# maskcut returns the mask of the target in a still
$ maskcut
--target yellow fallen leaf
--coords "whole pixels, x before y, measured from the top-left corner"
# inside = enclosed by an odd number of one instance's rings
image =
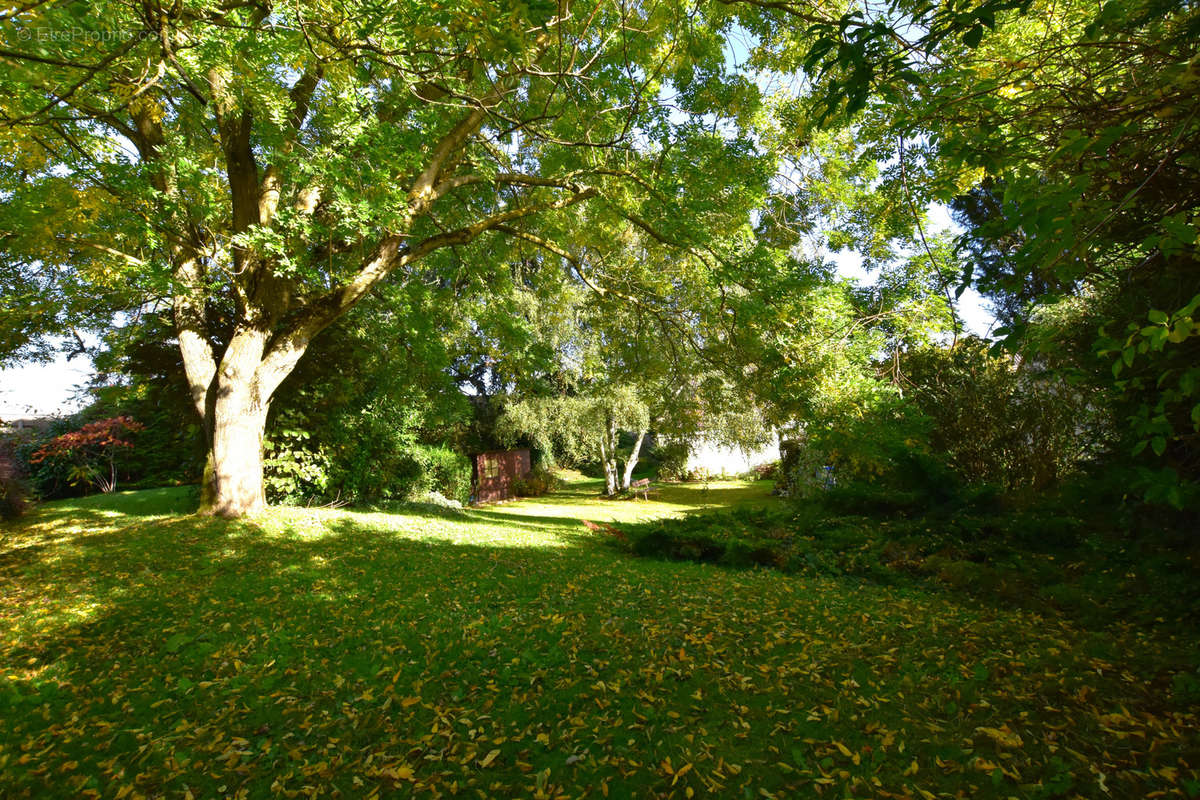
[[[842,743],[834,740],[833,744],[839,751],[843,756],[850,757],[852,752]]]
[[[903,773],[904,776],[909,776],[916,775],[919,770],[918,760],[914,758],[910,765]]]
[[[981,727],[976,727],[975,732],[982,734],[994,742],[997,746],[1010,749],[1022,748],[1023,742],[1019,735],[1007,728],[1007,725],[1001,728]]]
[[[500,754],[500,749],[493,749],[484,757],[480,763],[480,768],[487,768]]]

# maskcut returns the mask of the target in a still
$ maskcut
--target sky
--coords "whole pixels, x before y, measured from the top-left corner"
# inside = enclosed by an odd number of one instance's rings
[[[94,372],[93,363],[85,356],[78,356],[68,361],[65,355],[59,354],[52,362],[45,364],[28,364],[0,370],[0,421],[33,417],[66,415],[78,410],[83,406],[82,398],[78,397],[79,389],[85,386]]]

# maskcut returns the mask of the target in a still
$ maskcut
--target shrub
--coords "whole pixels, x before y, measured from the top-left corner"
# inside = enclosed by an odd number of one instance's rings
[[[926,506],[925,499],[918,492],[901,490],[876,484],[856,482],[832,488],[821,499],[823,504],[833,512],[841,514],[864,515],[907,515],[920,510]]]
[[[932,421],[928,445],[966,482],[990,482],[1012,489],[1024,487],[1043,490],[1074,470],[1088,455],[1088,440],[1102,439],[1106,413],[1084,393],[1067,381],[1013,354],[996,355],[985,341],[968,337],[952,348],[929,347],[905,352],[902,364],[910,388],[905,396]]]
[[[126,415],[86,423],[80,429],[56,436],[33,452],[30,458],[31,465],[48,462],[67,469],[67,482],[76,487],[95,487],[106,493],[113,491],[117,485],[118,473],[117,462],[120,451],[133,448],[133,443],[124,437],[142,430],[144,426]]]
[[[544,467],[538,466],[522,477],[514,481],[512,487],[515,494],[520,497],[535,497],[544,495],[554,491],[560,486],[560,480],[554,473]]]
[[[295,504],[326,497],[331,480],[330,473],[331,460],[323,448],[315,447],[311,444],[311,436],[306,430],[284,427],[273,431],[264,444],[264,480],[268,502],[272,503]]]
[[[345,498],[355,502],[368,503],[394,501],[414,501],[435,490],[461,503],[470,497],[471,469],[467,458],[445,447],[422,445],[398,436],[364,452],[357,452],[344,461],[338,459],[334,466],[337,487]]]
[[[141,488],[200,483],[203,472],[207,453],[203,431],[197,415],[190,409],[186,409],[186,415],[182,417],[168,409],[150,407],[149,402],[131,406],[131,414],[146,426],[136,437],[136,447],[122,452],[119,466],[126,476],[125,485]]]
[[[757,465],[751,468],[749,476],[752,480],[776,479],[779,473],[780,465],[781,461],[773,461],[768,463]]]
[[[461,504],[466,502],[470,499],[472,472],[470,462],[465,456],[447,447],[418,445],[414,450],[414,454],[421,467],[423,476],[421,483],[428,482],[430,491],[436,491]]]
[[[391,408],[370,406],[359,415],[344,415],[322,427],[312,429],[312,420],[304,412],[285,408],[271,422],[265,449],[265,466],[268,501],[284,503],[300,503],[315,500],[336,500],[359,504],[419,502],[434,491],[462,504],[470,498],[471,468],[467,458],[449,448],[422,444],[417,440],[418,413],[400,413]]]
[[[690,445],[686,442],[674,442],[657,446],[653,452],[654,457],[658,462],[657,476],[659,480],[672,482],[685,480],[687,476],[687,463],[690,453]]]
[[[10,520],[19,517],[28,509],[28,491],[19,465],[11,448],[5,444],[0,444],[0,520]]]

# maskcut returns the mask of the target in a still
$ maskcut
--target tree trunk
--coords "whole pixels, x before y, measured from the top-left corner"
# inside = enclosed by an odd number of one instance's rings
[[[213,483],[211,506],[205,511],[224,517],[233,518],[262,511],[266,505],[263,466],[263,441],[268,405],[259,403],[247,392],[233,390],[225,402],[218,401],[214,418],[211,450]]]
[[[618,492],[618,470],[616,457],[617,433],[615,420],[610,414],[605,421],[605,427],[601,437],[601,458],[604,472],[606,488],[606,495],[611,497]]]
[[[207,344],[197,337],[180,336],[185,367],[208,440],[208,454],[201,496],[201,512],[231,518],[257,513],[266,506],[263,468],[263,443],[266,420],[272,395],[279,384],[292,370],[307,346],[308,336],[293,336],[285,347],[267,348],[268,333],[260,327],[242,326],[235,331],[218,365],[213,361]]]
[[[639,431],[638,435],[635,441],[630,455],[626,462],[622,482],[622,489],[629,490],[632,479],[632,475],[640,457],[640,451],[648,431],[644,429]]]
[[[610,497],[618,493],[618,472],[616,460],[610,457],[605,459],[604,464],[604,469],[606,489],[606,495]]]
[[[242,328],[233,335],[210,386],[207,407],[211,414],[209,422],[212,471],[212,501],[205,511],[231,519],[260,511],[266,506],[263,472],[263,437],[272,386],[264,386],[259,376],[267,337],[264,331]]]

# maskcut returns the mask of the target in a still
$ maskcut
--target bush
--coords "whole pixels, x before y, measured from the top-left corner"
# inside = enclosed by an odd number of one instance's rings
[[[552,472],[544,467],[538,466],[522,477],[513,482],[512,487],[515,494],[520,497],[535,497],[544,495],[554,491],[561,485],[559,478]]]
[[[881,584],[927,579],[956,590],[1022,603],[1063,580],[1058,560],[1035,556],[1034,550],[1068,551],[1081,546],[1081,523],[1060,511],[975,513],[966,500],[931,506],[928,492],[885,489],[857,483],[831,490],[819,501],[791,507],[696,514],[681,518],[621,526],[615,541],[640,556],[711,563],[735,567],[768,567],[789,573],[855,577]],[[985,504],[996,501],[983,494],[968,498]]]
[[[122,451],[133,449],[133,443],[126,438],[144,429],[142,424],[125,415],[86,423],[77,430],[58,435],[36,449],[29,457],[30,463],[35,465],[47,462],[66,470],[68,483],[85,491],[89,487],[95,487],[108,494],[116,488],[119,473],[118,460]]]
[[[119,465],[124,473],[127,487],[145,488],[200,483],[203,474],[207,453],[203,430],[198,417],[192,409],[185,409],[186,415],[181,417],[169,409],[154,408],[147,402],[129,406],[128,412],[146,426],[135,438],[135,448],[121,452]]]
[[[326,498],[331,480],[330,473],[330,459],[324,449],[311,446],[311,435],[306,431],[287,426],[273,431],[264,443],[264,480],[268,502],[272,503],[297,504]]]
[[[900,490],[875,484],[862,483],[858,482],[832,488],[821,498],[821,502],[833,512],[841,514],[874,516],[909,515],[926,507],[925,499],[917,492]]]
[[[311,421],[303,412],[285,409],[271,421],[265,452],[265,475],[269,502],[300,503],[316,500],[337,500],[359,504],[420,501],[432,491],[463,504],[470,498],[471,470],[468,458],[448,448],[418,442],[416,414],[384,413],[389,409],[370,407],[360,415],[342,417],[319,430],[310,430]]]
[[[457,452],[446,447],[418,445],[413,451],[422,469],[423,477],[422,482],[427,481],[429,485],[428,491],[438,492],[460,504],[468,502],[471,494],[472,472],[469,459]]]
[[[909,386],[907,399],[932,421],[928,444],[964,482],[991,482],[1009,489],[1025,488],[1044,490],[1072,471],[1088,456],[1088,440],[1104,439],[1105,413],[1085,393],[1057,375],[1041,369],[1035,364],[1012,354],[996,355],[985,341],[968,337],[952,348],[929,347],[905,352],[902,364]]]
[[[467,458],[447,448],[419,444],[397,437],[394,441],[382,443],[369,451],[356,453],[346,461],[334,464],[336,484],[345,498],[353,502],[367,503],[416,500],[434,490],[461,503],[470,498],[471,468]]]
[[[24,514],[28,507],[28,491],[18,462],[11,448],[5,444],[0,444],[0,520],[12,520]]]
[[[686,442],[672,442],[674,443],[659,445],[654,449],[653,456],[658,462],[657,478],[662,481],[675,482],[685,480],[687,476],[687,464],[690,453],[690,445]]]
[[[774,479],[778,478],[781,461],[773,461],[768,463],[754,466],[751,469],[748,476],[750,480],[761,480]]]

